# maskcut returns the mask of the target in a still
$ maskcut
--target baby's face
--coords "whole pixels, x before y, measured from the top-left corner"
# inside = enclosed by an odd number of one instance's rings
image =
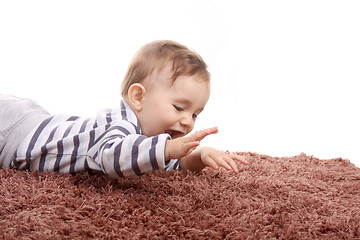
[[[193,129],[196,118],[203,110],[208,100],[210,93],[210,84],[202,79],[199,79],[197,75],[193,76],[179,76],[175,81],[173,85],[171,85],[171,81],[167,77],[163,79],[157,79],[156,83],[153,84],[150,89],[146,91],[146,94],[143,100],[143,109],[137,114],[141,127],[142,133],[147,136],[154,136],[163,133],[168,133],[173,139],[186,135]],[[162,73],[158,77],[164,77]]]

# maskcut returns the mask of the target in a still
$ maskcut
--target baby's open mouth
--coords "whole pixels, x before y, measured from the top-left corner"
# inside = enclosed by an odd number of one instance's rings
[[[170,135],[172,139],[174,139],[180,137],[184,135],[184,133],[176,130],[166,130],[165,133]]]

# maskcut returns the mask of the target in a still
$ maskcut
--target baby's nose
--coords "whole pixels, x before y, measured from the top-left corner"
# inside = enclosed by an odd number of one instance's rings
[[[181,125],[186,127],[186,132],[190,132],[193,128],[194,124],[194,120],[193,120],[192,116],[186,116],[182,118],[180,122]]]

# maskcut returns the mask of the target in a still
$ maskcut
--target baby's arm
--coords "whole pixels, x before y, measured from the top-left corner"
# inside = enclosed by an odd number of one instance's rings
[[[245,158],[235,154],[230,154],[211,148],[207,147],[196,149],[202,139],[211,134],[217,133],[218,129],[215,127],[213,128],[205,129],[197,132],[189,136],[167,141],[165,152],[166,160],[172,159],[181,158],[180,166],[184,170],[199,171],[203,169],[204,167],[209,166],[215,169],[217,169],[221,166],[229,170],[233,170],[234,172],[238,172],[236,164],[234,160],[247,164]]]

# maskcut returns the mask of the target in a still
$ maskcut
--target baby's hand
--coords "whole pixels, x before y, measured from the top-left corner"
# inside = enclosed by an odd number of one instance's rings
[[[238,173],[239,172],[236,164],[235,161],[238,161],[244,164],[248,164],[248,163],[245,159],[245,157],[240,156],[236,154],[232,154],[223,152],[209,147],[203,147],[205,148],[201,148],[201,159],[204,164],[213,168],[213,169],[217,169],[221,166],[228,170],[232,170],[233,172]]]
[[[170,140],[168,140],[166,144],[165,155],[166,160],[172,159],[176,159],[184,157],[188,155],[199,146],[201,140],[203,139],[207,136],[211,134],[214,134],[218,132],[218,128],[216,127],[212,127],[214,128],[210,128],[195,132],[189,136]]]

